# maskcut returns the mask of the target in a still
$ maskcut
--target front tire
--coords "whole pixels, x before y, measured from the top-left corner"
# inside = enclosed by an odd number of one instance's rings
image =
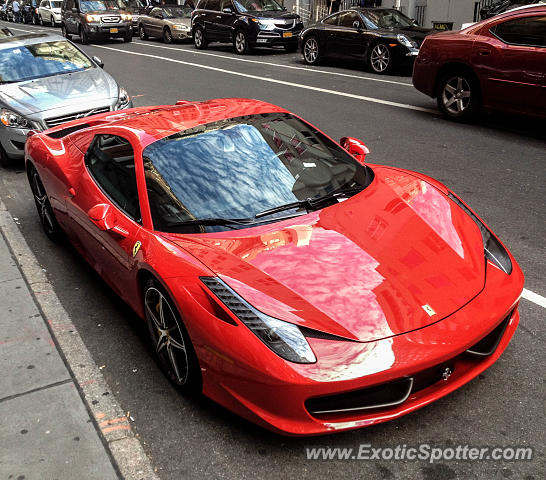
[[[208,44],[205,34],[205,33],[201,27],[197,26],[198,27],[195,27],[193,36],[194,42],[194,46],[198,49],[203,50],[207,48]]]
[[[151,346],[162,370],[170,381],[178,388],[187,392],[193,392],[200,391],[202,385],[200,369],[196,354],[186,329],[174,304],[165,290],[155,279],[150,279],[145,283],[143,292],[145,315]]]
[[[66,27],[64,23],[62,23],[61,26],[61,35],[67,39],[67,40],[71,40],[71,35],[67,32]]]
[[[315,65],[319,63],[321,58],[321,47],[320,49],[318,38],[314,36],[310,36],[305,39],[302,50],[305,63],[309,65]]]
[[[172,34],[169,28],[167,27],[166,27],[163,32],[163,34],[162,39],[164,43],[169,44],[173,43],[173,39]]]
[[[374,73],[381,74],[386,74],[391,70],[392,66],[392,55],[387,45],[383,43],[378,43],[372,47],[368,56],[368,64],[371,69]]]
[[[249,45],[247,36],[243,30],[239,30],[235,32],[233,41],[233,45],[236,53],[240,55],[248,54],[250,50],[250,45]]]
[[[28,172],[28,178],[42,227],[46,235],[54,242],[59,242],[62,237],[62,231],[56,219],[43,184],[37,171],[34,166],[30,166]]]
[[[476,115],[480,105],[480,99],[479,88],[477,83],[472,76],[464,72],[454,72],[443,75],[438,84],[437,103],[439,109],[446,118],[462,121],[470,119]]]

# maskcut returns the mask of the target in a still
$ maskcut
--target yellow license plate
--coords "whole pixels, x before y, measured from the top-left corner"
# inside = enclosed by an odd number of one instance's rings
[[[110,28],[110,33],[118,33],[118,29],[116,28]]]
[[[291,37],[293,36],[292,32],[283,32],[283,36],[284,38]]]

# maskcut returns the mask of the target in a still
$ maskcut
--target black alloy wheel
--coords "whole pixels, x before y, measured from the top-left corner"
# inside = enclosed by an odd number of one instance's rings
[[[34,166],[29,166],[28,178],[42,227],[47,236],[53,241],[58,242],[62,237],[62,231],[56,219],[42,182],[38,173]]]
[[[174,304],[160,284],[155,279],[149,279],[144,286],[144,299],[145,315],[151,345],[162,369],[169,380],[179,389],[190,392],[200,391],[202,383],[199,364],[189,336]]]
[[[310,36],[305,39],[303,47],[303,52],[304,60],[307,64],[311,65],[315,65],[319,63],[321,58],[321,50],[319,46],[318,38],[314,36]]]

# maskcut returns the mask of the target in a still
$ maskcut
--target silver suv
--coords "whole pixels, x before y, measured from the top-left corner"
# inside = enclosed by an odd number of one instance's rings
[[[23,158],[26,139],[30,130],[44,130],[72,120],[94,114],[133,107],[132,102],[126,91],[107,73],[102,70],[103,63],[96,57],[90,58],[73,44],[59,35],[49,34],[28,34],[24,35],[0,38],[0,162],[4,167],[12,160]]]

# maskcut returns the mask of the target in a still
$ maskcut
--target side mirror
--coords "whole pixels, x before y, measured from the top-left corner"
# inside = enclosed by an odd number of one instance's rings
[[[88,211],[88,216],[93,223],[102,231],[109,231],[115,233],[123,238],[128,237],[128,232],[117,225],[115,214],[109,204],[97,204]]]
[[[222,12],[228,14],[233,14],[233,11],[231,7],[226,7],[224,8],[223,8]]]
[[[354,21],[353,24],[353,28],[358,29],[356,30],[360,30],[362,29],[359,21]]]
[[[104,66],[104,62],[98,57],[97,56],[93,56],[92,59],[100,68],[103,68]]]
[[[340,142],[341,146],[350,154],[361,164],[364,165],[365,161],[366,155],[370,153],[369,149],[361,140],[351,137],[341,137]]]
[[[71,9],[72,13],[79,13],[77,8],[74,7]]]

